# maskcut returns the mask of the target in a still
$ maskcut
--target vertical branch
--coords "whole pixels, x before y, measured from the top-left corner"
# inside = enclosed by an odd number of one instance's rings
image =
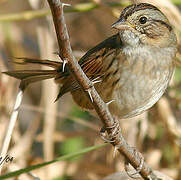
[[[90,81],[81,69],[77,61],[73,55],[66,26],[64,18],[63,9],[63,8],[66,4],[62,3],[58,0],[48,0],[49,5],[51,9],[52,14],[56,32],[59,48],[59,55],[62,60],[67,63],[69,70],[70,70],[82,89],[83,89],[88,98],[92,98],[92,103],[103,124],[106,129],[108,134],[111,139],[110,143],[122,154],[123,154],[131,165],[136,169],[139,167],[142,161],[141,157],[135,154],[139,154],[136,150],[130,147],[126,142],[121,134],[120,129],[120,127],[115,125],[115,121],[116,121],[111,115],[108,109],[108,107],[103,101],[98,94],[95,89],[92,82]],[[154,179],[154,180],[158,179],[149,167],[143,162],[140,172],[140,173],[144,179]],[[116,122],[116,124],[120,125],[119,124],[119,122]],[[115,134],[116,131],[116,136]]]
[[[73,55],[72,50],[70,44],[69,37],[66,26],[63,13],[63,8],[64,4],[59,2],[59,0],[48,0],[51,9],[57,37],[59,48],[59,54],[60,56],[63,61],[67,61],[68,67],[69,65],[69,70],[73,73],[75,78],[84,91],[88,97],[91,95],[93,99],[93,104],[95,108],[96,111],[103,121],[104,124],[107,125],[108,124],[110,128],[114,123],[114,121],[109,111],[107,106],[100,97],[96,91],[93,85],[93,84],[88,78],[82,71],[77,61]],[[106,124],[104,122],[105,120]]]

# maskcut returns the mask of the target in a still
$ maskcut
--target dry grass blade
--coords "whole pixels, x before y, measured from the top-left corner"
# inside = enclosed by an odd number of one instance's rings
[[[19,112],[19,108],[21,104],[23,96],[23,92],[21,89],[17,95],[15,103],[12,114],[11,115],[11,116],[7,130],[7,132],[5,136],[4,142],[2,146],[1,155],[1,157],[5,157],[7,153],[8,149],[11,139],[11,138],[13,131],[17,118]],[[3,163],[2,163],[0,167],[0,171],[1,171]]]

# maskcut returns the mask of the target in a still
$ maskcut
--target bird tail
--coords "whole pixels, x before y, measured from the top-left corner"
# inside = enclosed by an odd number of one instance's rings
[[[16,58],[16,59],[14,62],[14,63],[19,64],[38,64],[51,67],[54,69],[52,70],[19,70],[3,72],[4,73],[8,75],[16,78],[21,80],[20,87],[20,89],[24,90],[29,84],[35,82],[51,78],[55,78],[58,76],[60,76],[60,73],[62,68],[62,64],[63,63],[54,61],[37,59],[29,58]]]

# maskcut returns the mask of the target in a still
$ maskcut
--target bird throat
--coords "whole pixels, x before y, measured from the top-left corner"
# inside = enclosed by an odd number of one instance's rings
[[[140,45],[140,40],[138,36],[133,32],[128,30],[123,30],[125,31],[121,31],[119,32],[120,36],[121,39],[124,45],[135,46],[136,47],[139,43]]]

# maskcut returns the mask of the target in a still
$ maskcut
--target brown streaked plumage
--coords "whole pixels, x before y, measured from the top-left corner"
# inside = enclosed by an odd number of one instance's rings
[[[141,3],[139,4],[135,4],[127,6],[122,12],[120,16],[120,18],[124,18],[125,20],[135,12],[138,11],[148,9],[150,9],[158,11],[160,10],[156,7],[150,4],[146,3]]]
[[[168,85],[174,70],[174,66],[173,59],[176,53],[176,37],[168,20],[160,10],[154,6],[146,3],[142,3],[129,6],[123,10],[118,21],[112,25],[117,29],[118,33],[108,38],[87,52],[79,61],[79,63],[86,75],[92,80],[99,78],[101,81],[94,86],[104,101],[107,102],[114,100],[109,107],[112,114],[121,118],[131,117],[139,114],[145,111],[158,101],[164,92]],[[49,78],[55,78],[56,83],[61,84],[61,87],[57,99],[66,93],[71,91],[74,101],[81,107],[89,110],[94,109],[89,99],[86,97],[73,77],[69,72],[67,65],[64,72],[62,72],[62,64],[54,61],[24,58],[22,59],[17,59],[16,63],[24,64],[29,63],[34,63],[52,67],[55,70],[34,70],[14,71],[4,72],[7,74],[21,80],[20,88],[24,88],[30,83]]]

